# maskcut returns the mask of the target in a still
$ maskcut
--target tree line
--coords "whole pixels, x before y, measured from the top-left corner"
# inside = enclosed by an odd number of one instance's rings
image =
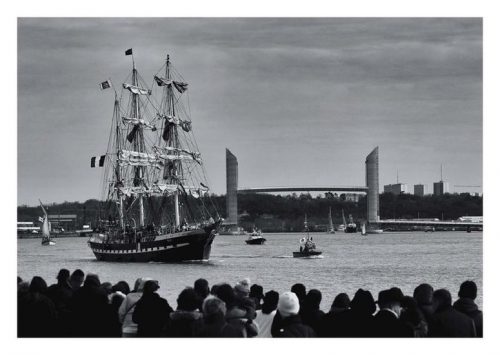
[[[332,211],[332,218],[335,224],[342,224],[342,210],[347,219],[351,214],[355,221],[366,220],[366,196],[360,195],[358,201],[351,201],[343,194],[339,195],[328,193],[315,196],[305,193],[303,194],[277,195],[267,194],[238,194],[238,210],[240,225],[247,229],[255,227],[266,231],[299,231],[303,229],[303,224],[306,213],[311,230],[321,229],[328,224],[328,215],[330,207]],[[482,196],[474,196],[466,193],[458,194],[445,194],[441,196],[428,195],[422,197],[410,194],[395,195],[383,192],[380,196],[380,219],[389,219],[434,218],[449,220],[454,220],[462,216],[481,216],[483,212]],[[93,227],[99,219],[107,219],[109,202],[103,202],[95,199],[91,199],[84,202],[73,202],[53,203],[46,206],[49,214],[73,214],[77,216],[76,222],[78,226],[90,223]],[[39,206],[31,206],[23,205],[17,207],[18,221],[30,221],[37,222],[42,213]],[[226,217],[226,196],[213,194],[211,198],[213,205],[222,218]]]

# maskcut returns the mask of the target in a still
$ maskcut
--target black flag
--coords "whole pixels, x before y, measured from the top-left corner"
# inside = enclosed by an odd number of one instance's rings
[[[95,166],[96,157],[91,157],[91,165],[90,163],[91,168],[94,168]]]
[[[130,49],[129,49],[125,51],[125,55],[132,55],[133,54],[132,49],[131,47]]]
[[[104,163],[106,155],[102,155],[101,157],[100,155],[99,163],[99,167],[103,167],[104,165]]]

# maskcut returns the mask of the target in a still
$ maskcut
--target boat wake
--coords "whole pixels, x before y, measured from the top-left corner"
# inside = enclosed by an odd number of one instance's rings
[[[273,256],[273,258],[293,258],[293,256],[289,255],[283,255],[279,256]]]
[[[263,256],[259,255],[215,255],[212,257],[217,258],[260,258]]]

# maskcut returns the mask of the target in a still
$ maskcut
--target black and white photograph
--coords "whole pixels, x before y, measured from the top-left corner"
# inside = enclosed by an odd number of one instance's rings
[[[423,338],[412,344],[430,346],[428,338],[446,339],[449,349],[461,348],[455,337],[484,342],[496,332],[484,322],[495,294],[482,277],[495,271],[484,266],[484,233],[495,230],[493,210],[487,229],[483,227],[486,153],[483,134],[489,126],[483,122],[483,71],[485,23],[483,16],[336,16],[332,11],[319,16],[174,16],[160,12],[158,16],[16,16],[16,132],[2,131],[14,141],[17,189],[10,188],[16,202],[17,238],[8,233],[3,238],[13,240],[14,269],[8,272],[8,286],[17,275],[17,293],[12,292],[15,342],[63,338],[67,347],[82,338],[105,338],[123,348],[128,341],[117,338],[153,338],[166,352],[174,338],[319,338],[334,346],[338,339],[368,341],[383,338]],[[177,339],[176,352],[189,341]],[[308,339],[302,349],[320,344]]]

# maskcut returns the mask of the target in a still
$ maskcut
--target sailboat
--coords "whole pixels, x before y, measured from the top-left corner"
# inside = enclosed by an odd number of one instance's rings
[[[293,257],[306,257],[317,256],[322,254],[322,251],[316,249],[316,245],[313,241],[312,237],[309,234],[307,219],[307,215],[305,215],[304,225],[306,233],[305,237],[301,238],[300,243],[300,247],[298,252],[293,252]]]
[[[54,240],[51,238],[50,233],[50,223],[48,217],[48,215],[41,201],[39,199],[40,205],[44,214],[44,217],[39,217],[41,218],[42,226],[41,231],[42,229],[42,238],[41,245],[44,246],[51,246],[56,244]]]
[[[98,226],[91,235],[88,244],[97,259],[104,261],[129,262],[178,262],[190,260],[209,260],[212,244],[222,221],[208,194],[209,189],[202,159],[192,131],[192,123],[186,95],[188,85],[173,66],[168,54],[163,67],[152,77],[152,83],[149,87],[136,69],[132,48],[124,53],[132,56],[132,72],[122,85],[119,96],[110,80],[100,84],[101,90],[113,88],[115,96],[110,138],[106,153],[99,161],[99,166],[104,168],[104,193],[106,218],[99,220]],[[95,167],[95,156],[91,160],[91,167]]]
[[[335,233],[333,222],[332,220],[331,207],[329,209],[329,226],[328,233],[333,234]]]
[[[361,235],[364,236],[367,234],[366,225],[363,223],[361,226]]]

